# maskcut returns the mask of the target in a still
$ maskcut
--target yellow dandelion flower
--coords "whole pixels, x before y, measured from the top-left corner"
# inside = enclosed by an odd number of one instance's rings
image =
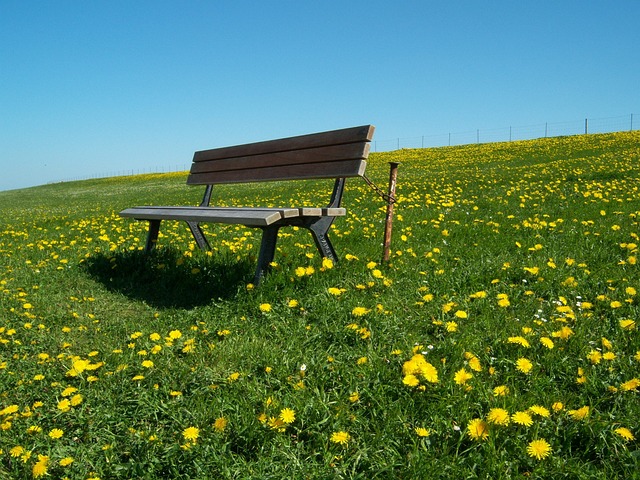
[[[532,425],[533,421],[531,417],[527,412],[523,411],[518,411],[520,412],[516,412],[512,415],[511,419],[514,423],[528,427]]]
[[[416,427],[414,430],[416,434],[420,437],[427,437],[430,435],[430,431],[427,429],[423,427]]]
[[[634,378],[625,382],[620,385],[620,389],[624,391],[630,391],[638,389],[639,386],[640,388],[640,379],[638,378]]]
[[[634,330],[636,327],[636,323],[634,320],[628,319],[624,319],[619,321],[619,323],[620,327],[624,330]]]
[[[196,427],[188,427],[183,430],[182,435],[185,440],[186,441],[195,443],[199,436],[200,432],[198,428]]]
[[[352,311],[352,315],[357,316],[363,316],[369,313],[370,313],[371,310],[364,307],[354,307]]]
[[[47,473],[49,457],[42,455],[38,455],[38,461],[33,465],[32,470],[32,474],[34,478],[39,478],[43,476]]]
[[[510,416],[509,412],[505,409],[501,408],[492,408],[489,412],[487,416],[487,422],[499,425],[506,426],[510,423]]]
[[[228,422],[225,417],[218,417],[214,422],[213,426],[216,431],[220,433],[224,431],[228,423]]]
[[[352,392],[349,397],[349,401],[352,403],[354,403],[358,401],[360,399],[359,392],[355,391],[356,392]]]
[[[541,460],[547,457],[551,453],[552,449],[550,445],[546,440],[542,439],[536,439],[529,443],[527,447],[527,452],[531,457]]]
[[[479,418],[473,418],[467,426],[467,433],[472,440],[484,440],[488,438],[489,432],[489,425],[483,420]]]
[[[71,406],[71,405],[69,400],[65,398],[58,402],[57,407],[60,411],[64,412],[68,412],[70,410]]]
[[[602,359],[602,353],[596,350],[591,350],[586,356],[587,359],[593,364],[598,364],[600,363]]]
[[[469,367],[473,370],[477,372],[478,372],[482,371],[482,367],[480,363],[480,361],[475,355],[468,360]]]
[[[542,406],[538,405],[534,405],[529,408],[529,411],[533,413],[542,417],[547,418],[551,415],[548,409]]]
[[[568,413],[574,420],[583,420],[589,414],[590,408],[589,406],[584,406],[579,409],[573,410],[569,410]]]
[[[294,422],[296,417],[295,416],[295,412],[293,409],[289,408],[285,408],[283,409],[282,409],[279,415],[279,419],[284,423],[286,424],[290,424]]]
[[[339,288],[333,287],[331,287],[327,289],[328,293],[334,296],[338,296],[342,294],[343,292],[343,290]]]
[[[501,385],[494,388],[493,391],[494,396],[498,397],[499,396],[504,396],[508,395],[510,391],[508,387],[505,385]]]
[[[628,428],[624,427],[620,427],[620,428],[615,429],[614,432],[621,437],[626,441],[631,441],[635,439],[634,435],[633,434]]]
[[[169,338],[173,340],[174,340],[178,339],[182,337],[182,333],[178,330],[173,330],[169,332]]]
[[[523,337],[521,336],[516,336],[512,337],[508,337],[508,343],[511,343],[521,345],[522,347],[529,348],[530,346],[529,342]]]
[[[549,349],[553,349],[554,347],[555,346],[553,341],[548,337],[541,337],[540,340],[541,344],[547,348]]]
[[[523,373],[527,374],[532,370],[533,366],[532,362],[529,360],[525,358],[519,358],[516,362],[516,366],[517,370]]]
[[[261,303],[259,307],[260,311],[264,313],[268,313],[272,311],[272,307],[271,304],[267,303]]]
[[[346,446],[351,439],[351,435],[347,432],[343,431],[332,432],[330,439],[331,442],[345,446]]]
[[[16,446],[12,448],[11,448],[9,452],[12,457],[18,457],[22,455],[25,451],[24,447],[20,446]]]
[[[58,439],[62,437],[64,433],[63,430],[57,428],[53,428],[49,433],[48,436],[53,439]]]
[[[473,376],[470,372],[468,372],[463,368],[462,368],[455,373],[454,378],[455,383],[459,385],[464,385],[469,380],[474,377]]]
[[[420,384],[419,380],[416,376],[412,374],[409,374],[404,376],[403,380],[403,384],[404,384],[411,387],[415,387],[419,385]]]
[[[66,467],[70,465],[74,462],[74,459],[71,457],[64,457],[59,461],[59,465],[63,467]]]

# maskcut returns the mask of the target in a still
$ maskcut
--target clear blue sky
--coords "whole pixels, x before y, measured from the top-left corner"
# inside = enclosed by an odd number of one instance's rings
[[[640,125],[640,0],[526,1],[379,1],[375,0],[207,1],[118,0],[66,1],[0,0],[0,191],[106,172],[188,165],[195,150],[372,123],[379,141],[405,137],[636,113]]]

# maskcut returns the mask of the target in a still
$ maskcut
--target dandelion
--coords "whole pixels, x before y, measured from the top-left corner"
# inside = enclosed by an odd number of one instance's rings
[[[15,458],[21,456],[25,451],[24,447],[20,446],[16,446],[12,448],[11,448],[9,452],[11,456]]]
[[[49,457],[42,455],[38,455],[38,461],[33,465],[32,470],[32,474],[34,478],[39,478],[43,476],[47,473]]]
[[[414,430],[416,434],[420,437],[427,437],[430,435],[430,431],[427,429],[423,427],[416,427]]]
[[[528,455],[539,460],[546,458],[552,451],[550,444],[546,440],[542,439],[536,439],[529,443],[527,447],[527,451]]]
[[[540,343],[544,346],[549,349],[553,349],[555,345],[554,344],[554,343],[550,338],[546,337],[541,337],[540,339]]]
[[[327,289],[328,293],[334,296],[338,296],[342,294],[343,292],[343,290],[338,288],[332,287],[331,287]]]
[[[519,358],[516,362],[516,366],[517,370],[523,373],[527,374],[532,370],[533,366],[532,362],[529,360],[525,358]]]
[[[150,360],[144,360],[141,365],[145,368],[151,368],[154,366],[154,362]]]
[[[62,437],[64,433],[63,430],[57,428],[53,428],[49,433],[48,436],[53,439],[58,439]]]
[[[71,457],[64,457],[59,461],[59,465],[63,467],[66,467],[70,465],[74,462],[74,459]]]
[[[628,428],[625,427],[621,427],[616,429],[615,428],[614,432],[621,437],[626,441],[631,441],[635,439],[635,438],[633,434]]]
[[[69,399],[64,398],[57,403],[57,407],[60,411],[64,412],[68,412],[71,408],[71,404]]]
[[[404,384],[411,387],[415,387],[419,385],[420,383],[419,379],[414,375],[413,374],[409,374],[404,376],[403,381]]]
[[[289,408],[285,408],[283,409],[282,409],[279,415],[279,419],[284,423],[286,424],[290,424],[294,422],[296,417],[295,418],[295,413],[293,409]]]
[[[272,311],[272,307],[271,304],[267,303],[261,303],[259,307],[260,311],[264,313],[268,313]]]
[[[182,337],[182,333],[178,330],[173,330],[169,332],[169,338],[173,340],[176,340]]]
[[[579,409],[573,410],[569,410],[568,413],[574,420],[583,420],[589,414],[590,408],[589,406],[584,406]]]
[[[558,412],[563,410],[564,408],[564,404],[561,402],[554,402],[552,405],[552,409],[554,412]]]
[[[224,417],[218,417],[214,422],[213,426],[216,432],[222,433],[225,429],[228,423],[227,419]]]
[[[511,418],[511,419],[514,423],[528,427],[532,425],[533,421],[531,417],[528,413],[523,411],[519,411],[519,412],[514,413]]]
[[[343,446],[346,446],[351,439],[351,435],[347,432],[343,431],[332,432],[330,439],[331,442],[334,443],[339,444]]]
[[[349,397],[349,401],[352,403],[356,403],[360,398],[359,396],[359,392],[355,391],[357,392],[352,392]]]
[[[195,443],[199,436],[199,429],[195,427],[188,427],[183,430],[182,435],[185,440],[186,441]]]
[[[513,337],[509,337],[508,339],[508,343],[511,343],[521,345],[522,347],[529,348],[530,346],[529,342],[523,337],[519,336],[515,336]]]
[[[620,389],[624,391],[630,391],[638,389],[639,386],[640,388],[640,379],[638,378],[634,378],[630,380],[625,382],[620,385]]]
[[[473,418],[467,426],[467,433],[471,438],[473,440],[484,440],[488,438],[489,430],[489,425],[483,420],[479,418]]]
[[[459,385],[464,385],[469,380],[474,377],[473,376],[470,372],[468,372],[463,368],[462,368],[455,373],[454,378],[455,383]]]
[[[529,411],[533,413],[542,417],[547,418],[551,415],[548,409],[542,406],[538,405],[534,405],[529,408]]]
[[[501,385],[494,388],[493,391],[494,396],[498,397],[499,396],[504,396],[508,395],[510,391],[508,387],[505,385]]]
[[[624,319],[619,321],[619,323],[620,327],[624,330],[634,330],[636,327],[636,323],[634,320],[628,319]]]
[[[464,319],[468,318],[468,315],[465,311],[459,310],[455,312],[455,315],[457,318]]]
[[[503,426],[507,426],[510,422],[510,416],[509,412],[505,409],[501,408],[492,408],[489,412],[487,416],[487,422]]]
[[[357,316],[363,316],[369,313],[370,313],[371,310],[364,307],[361,307],[357,306],[359,307],[354,307],[352,311],[352,315]]]

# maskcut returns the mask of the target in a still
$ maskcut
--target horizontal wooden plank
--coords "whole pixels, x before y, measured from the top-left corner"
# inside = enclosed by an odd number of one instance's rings
[[[221,171],[250,169],[301,164],[331,162],[344,160],[367,159],[370,148],[370,143],[359,142],[351,144],[326,146],[308,149],[238,157],[196,162],[192,163],[191,174]],[[327,169],[331,169],[331,165],[327,165]]]
[[[342,216],[346,215],[346,208],[311,208],[305,207],[299,209],[299,215],[304,217],[305,216]]]
[[[375,127],[371,125],[362,126],[330,131],[266,141],[200,151],[195,152],[193,160],[195,162],[226,158],[241,157],[294,150],[314,148],[322,146],[364,142],[369,142],[373,137]]]
[[[365,160],[357,159],[324,163],[289,165],[242,170],[236,170],[190,174],[187,179],[187,184],[195,185],[253,182],[285,180],[351,177],[364,175],[366,164]]]
[[[132,207],[120,212],[120,216],[134,218],[140,220],[177,220],[181,221],[238,224],[257,227],[270,225],[281,219],[299,215],[298,209],[278,209],[203,207],[176,207],[148,206],[146,207]]]

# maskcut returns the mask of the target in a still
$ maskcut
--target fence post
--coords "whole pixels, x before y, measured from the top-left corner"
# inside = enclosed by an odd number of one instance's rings
[[[387,209],[385,223],[382,263],[385,263],[389,261],[392,229],[393,213],[394,204],[396,200],[395,195],[397,176],[397,171],[399,163],[395,162],[390,162],[390,174],[387,204]]]
[[[585,118],[585,135],[588,134],[588,120],[589,119]]]

